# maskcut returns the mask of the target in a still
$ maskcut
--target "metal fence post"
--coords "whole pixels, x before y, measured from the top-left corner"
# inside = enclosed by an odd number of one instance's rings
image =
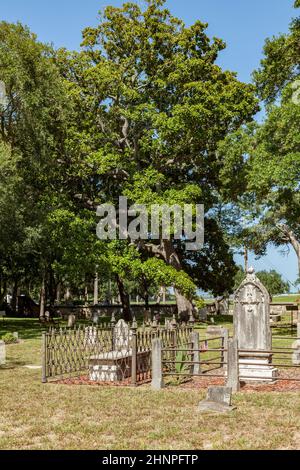
[[[47,334],[48,333],[44,332],[42,334],[42,383],[47,383]]]
[[[229,334],[229,330],[224,328],[223,330],[222,337],[222,360],[221,367],[223,367],[227,364],[228,360],[228,346]]]
[[[115,314],[113,310],[112,314],[110,326],[111,330],[111,336],[112,350],[116,349],[115,348],[115,329],[116,323]]]
[[[199,337],[199,333],[197,332],[192,332],[191,335],[191,339],[193,351],[193,366],[192,371],[193,375],[200,375],[201,371],[200,358],[200,354]]]
[[[229,339],[228,342],[227,365],[227,386],[232,388],[232,392],[234,393],[238,392],[240,387],[239,378],[239,360],[238,347],[238,343],[236,339]]]
[[[131,339],[132,347],[132,352],[131,377],[131,381],[132,385],[136,386],[137,382],[137,323],[134,317],[131,330],[132,334],[132,341]]]
[[[161,339],[155,337],[152,341],[152,379],[151,386],[152,390],[161,390],[164,386],[163,376],[162,371],[162,343]]]

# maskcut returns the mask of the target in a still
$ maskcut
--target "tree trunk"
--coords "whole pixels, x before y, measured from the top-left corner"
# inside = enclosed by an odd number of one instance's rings
[[[123,282],[119,276],[117,274],[116,278],[122,306],[123,310],[123,314],[124,320],[128,322],[132,321],[132,316],[130,306],[130,301],[128,293],[125,290]]]
[[[293,231],[289,229],[290,228],[286,225],[284,224],[282,225],[278,225],[279,229],[282,231],[289,241],[293,248],[296,254],[298,262],[298,271],[300,277],[300,243],[296,237]]]
[[[18,286],[18,279],[16,278],[15,277],[13,286],[12,297],[11,306],[13,313],[16,313],[17,311],[17,304]]]
[[[162,240],[162,255],[166,262],[173,267],[178,271],[182,271],[182,266],[179,258],[175,250],[171,241],[167,240]],[[193,312],[193,306],[190,300],[186,297],[180,292],[175,288],[175,294],[178,312],[179,316],[182,321],[188,321]]]
[[[58,283],[58,284],[56,288],[56,299],[57,303],[60,303],[61,299],[61,283]]]
[[[39,314],[40,318],[44,318],[45,317],[45,313],[46,295],[46,290],[45,273],[43,276],[41,289],[40,292],[40,312]]]
[[[48,297],[50,305],[50,307],[53,307],[55,303],[57,290],[56,287],[56,282],[55,280],[53,271],[51,267],[50,267],[49,271],[48,282]]]
[[[85,287],[85,302],[88,303],[89,301],[88,287],[86,285]]]

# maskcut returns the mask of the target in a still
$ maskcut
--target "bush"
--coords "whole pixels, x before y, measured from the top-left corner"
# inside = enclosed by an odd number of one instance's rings
[[[14,336],[12,333],[8,333],[2,336],[2,342],[3,340],[5,344],[10,344],[17,343],[18,341]]]

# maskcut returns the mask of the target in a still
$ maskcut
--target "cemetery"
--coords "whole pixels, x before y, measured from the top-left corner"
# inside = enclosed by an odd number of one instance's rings
[[[103,7],[93,26],[81,25],[80,43],[60,46],[34,32],[22,21],[0,20],[0,450],[86,450],[121,451],[300,450],[300,321],[299,126],[300,122],[299,25],[299,1],[290,0],[291,6],[276,6],[273,29],[261,29],[265,42],[244,79],[232,63],[221,60],[226,43],[215,35],[205,21],[205,7],[213,5],[204,0],[201,8],[192,0],[192,10],[181,13],[178,1],[150,0],[122,4],[113,0]],[[284,35],[278,32],[279,10],[292,17]],[[229,0],[225,11],[217,8],[211,18],[226,16],[229,25],[234,2]],[[228,45],[228,58],[240,41],[240,33],[232,27],[237,41]],[[66,0],[76,14],[81,7]],[[106,463],[118,463],[111,454]]]

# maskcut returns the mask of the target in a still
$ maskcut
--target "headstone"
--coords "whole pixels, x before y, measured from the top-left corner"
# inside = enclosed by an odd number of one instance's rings
[[[293,351],[294,349],[292,356],[292,361],[293,365],[295,365],[299,366],[300,364],[300,322],[298,322],[297,325],[297,339],[292,345]]]
[[[49,322],[51,318],[50,312],[48,311],[46,311],[45,314],[45,318],[47,322]]]
[[[131,344],[132,334],[128,325],[123,319],[122,319],[117,322],[117,323],[114,329],[113,336],[114,340],[113,342],[114,346],[114,350],[119,351],[125,350],[127,351],[131,348]]]
[[[92,320],[93,324],[97,325],[99,322],[99,312],[97,311],[98,312],[93,312],[92,316]]]
[[[204,307],[198,310],[198,312],[199,320],[201,321],[205,321],[205,322],[207,321],[208,311],[206,307]]]
[[[147,309],[144,312],[144,321],[145,325],[149,326],[151,323],[151,311]]]
[[[0,341],[0,365],[5,365],[6,363],[6,347],[4,341]]]
[[[198,411],[203,412],[216,412],[223,413],[231,411],[236,408],[232,406],[231,401],[232,391],[231,387],[223,386],[216,387],[208,387],[207,397],[205,401],[200,402],[198,407]]]
[[[68,326],[69,328],[73,328],[75,326],[76,320],[76,316],[72,314],[71,314],[69,315],[68,316]]]
[[[207,331],[206,329],[206,334],[210,336],[219,337],[224,335],[224,328],[223,328],[219,326],[208,326]]]
[[[17,342],[19,339],[19,337],[18,332],[14,332],[13,335],[13,336],[16,340]]]
[[[270,297],[267,290],[256,276],[253,268],[250,268],[245,279],[235,293],[234,306],[234,337],[237,341],[239,352],[239,376],[242,381],[273,381],[277,378],[278,370],[271,365],[272,357],[270,353],[272,346],[272,340],[270,324]]]

